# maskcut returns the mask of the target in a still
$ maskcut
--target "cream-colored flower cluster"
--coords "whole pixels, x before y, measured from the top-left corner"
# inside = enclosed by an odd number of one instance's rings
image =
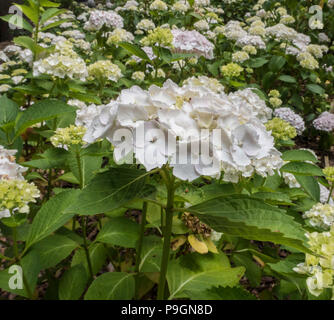
[[[242,63],[246,61],[250,58],[248,53],[245,51],[237,51],[232,54],[232,61],[238,63]]]
[[[321,233],[315,232],[307,234],[310,250],[315,254],[306,254],[305,263],[298,264],[294,269],[295,272],[309,275],[306,281],[309,292],[315,296],[319,296],[325,288],[329,288],[333,289],[333,299],[334,297],[334,228],[333,224],[330,231]]]
[[[276,108],[282,105],[282,100],[280,98],[280,94],[278,90],[271,90],[269,93],[269,103],[273,106],[271,107]]]
[[[84,145],[83,138],[85,134],[86,130],[86,128],[82,126],[78,126],[70,125],[69,127],[63,128],[58,128],[55,132],[55,133],[50,139],[52,145],[59,148],[63,148],[67,150],[69,145]]]
[[[141,44],[145,46],[157,46],[168,47],[172,47],[173,37],[171,30],[167,28],[158,27],[153,30],[148,30],[149,34],[141,40]]]
[[[148,19],[144,19],[142,20],[137,24],[136,28],[139,30],[145,30],[143,31],[153,30],[155,27],[155,23]]]
[[[226,77],[239,77],[242,72],[243,72],[244,68],[235,63],[229,63],[229,64],[222,66],[221,69],[222,74]]]
[[[142,81],[145,79],[145,73],[141,71],[137,71],[133,73],[131,77],[133,80]]]
[[[318,203],[317,204],[313,206],[310,210],[304,213],[303,218],[308,219],[311,225],[322,229],[327,230],[334,224],[334,206],[330,204],[326,204]]]
[[[287,122],[279,118],[272,118],[274,119],[268,121],[265,125],[267,130],[270,131],[272,135],[275,139],[275,141],[284,141],[295,138],[297,136],[297,132],[296,129]]]
[[[150,10],[164,11],[168,10],[168,7],[166,3],[160,0],[155,0],[151,3],[150,8]]]
[[[117,65],[112,63],[108,60],[100,60],[88,66],[88,72],[89,76],[95,79],[101,80],[102,81],[106,79],[111,81],[115,81],[119,80],[122,76],[122,74],[121,70]]]
[[[70,41],[64,40],[66,41],[61,41],[56,44],[55,52],[45,58],[35,61],[33,65],[33,74],[35,77],[39,76],[43,74],[47,74],[55,77],[63,79],[67,77],[73,79],[78,79],[85,82],[87,75],[87,69],[86,65],[84,61],[73,49],[73,45]]]
[[[33,183],[29,183],[24,180],[13,179],[9,180],[3,179],[0,182],[0,218],[4,217],[8,217],[17,212],[22,213],[29,213],[29,209],[28,202],[36,202],[35,198],[39,198],[40,193],[37,187]]]
[[[134,39],[134,37],[132,33],[127,31],[124,29],[116,28],[116,29],[109,33],[107,41],[108,46],[109,45],[116,45],[121,42],[132,42]]]
[[[18,150],[8,150],[1,146],[0,147],[0,218],[9,217],[17,212],[24,213],[28,213],[29,209],[28,202],[35,202],[35,198],[39,197],[39,192],[37,188],[33,183],[29,183],[25,181],[22,175],[27,169],[19,165],[15,161],[15,155]]]

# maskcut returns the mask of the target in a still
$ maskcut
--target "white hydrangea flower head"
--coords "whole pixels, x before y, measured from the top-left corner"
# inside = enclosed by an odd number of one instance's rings
[[[17,150],[9,150],[5,149],[1,144],[0,147],[0,180],[3,179],[12,179],[23,180],[23,178],[22,173],[28,170],[25,168],[19,165],[15,162],[15,155],[17,152]]]
[[[315,205],[314,205],[311,209],[303,214],[303,218],[305,219],[309,219],[309,221],[312,226],[327,230],[334,224],[334,206],[330,204],[325,204],[319,203]]]
[[[153,84],[148,90],[144,90],[137,86],[122,91],[117,100],[101,108],[88,127],[84,139],[89,143],[105,137],[114,144],[117,160],[121,160],[119,145],[113,135],[120,127],[135,135],[128,142],[128,153],[133,152],[136,160],[148,170],[159,167],[169,162],[173,169],[174,175],[181,179],[191,181],[203,175],[217,178],[224,171],[224,180],[237,181],[241,175],[249,177],[256,172],[264,176],[271,174],[283,164],[279,153],[274,146],[274,140],[254,112],[250,112],[243,98],[238,103],[222,92],[222,87],[208,78],[202,77],[198,79],[192,78],[185,82],[183,86],[179,86],[168,79],[161,88]],[[175,148],[165,148],[166,134],[175,142]],[[192,143],[201,143],[202,149],[196,151],[192,147]],[[141,140],[136,139],[140,136],[140,130],[144,133]],[[214,134],[214,129],[218,129],[219,134]]]

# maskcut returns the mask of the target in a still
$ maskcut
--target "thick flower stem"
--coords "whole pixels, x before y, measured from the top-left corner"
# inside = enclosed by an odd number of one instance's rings
[[[174,177],[169,177],[169,173],[167,173],[168,181],[166,184],[167,188],[168,195],[167,199],[166,216],[166,224],[164,230],[164,237],[163,252],[160,271],[160,276],[158,290],[157,299],[162,300],[166,299],[165,293],[166,289],[166,277],[169,259],[170,246],[170,242],[172,230],[173,215],[174,195]],[[166,173],[166,171],[163,172]]]
[[[135,267],[136,279],[136,297],[138,300],[138,294],[139,284],[138,286],[139,280],[139,272],[140,268],[141,256],[143,244],[144,234],[145,230],[146,220],[147,211],[148,203],[144,200],[143,206],[141,220],[140,228],[140,232],[136,250],[136,263]]]
[[[138,273],[141,259],[140,258],[142,250],[144,235],[146,221],[147,207],[148,205],[146,201],[143,203],[142,218],[141,216],[140,232],[136,250],[136,259],[135,272]]]
[[[18,258],[18,254],[19,256],[18,252],[17,237],[17,228],[15,227],[12,228],[13,236],[13,245],[14,257],[17,258]]]
[[[333,183],[330,189],[327,201],[327,203],[329,203],[333,192],[334,184],[334,183]]]
[[[82,217],[82,235],[84,243],[84,249],[88,266],[90,276],[91,280],[92,280],[94,276],[93,272],[92,265],[89,253],[87,241],[86,235],[87,219],[86,217]]]

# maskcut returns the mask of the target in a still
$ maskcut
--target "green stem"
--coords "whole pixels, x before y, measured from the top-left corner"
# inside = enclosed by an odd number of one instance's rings
[[[135,272],[138,273],[141,260],[140,258],[142,250],[144,235],[145,228],[146,222],[146,218],[148,203],[145,201],[143,204],[142,214],[140,228],[140,232],[136,250],[136,259]]]
[[[329,194],[327,201],[328,204],[331,198],[332,192],[333,194],[334,183],[332,183]]]
[[[139,299],[139,273],[141,260],[141,256],[143,244],[144,234],[145,230],[146,220],[147,211],[148,203],[145,201],[143,204],[142,214],[140,228],[140,232],[136,250],[136,263],[135,267],[136,279],[136,298]]]
[[[84,185],[84,178],[82,170],[82,166],[81,162],[80,151],[76,150],[75,153],[75,155],[78,167],[79,175],[79,183],[80,189],[83,189]]]
[[[169,177],[169,172],[166,173],[167,169],[162,172],[167,176],[169,181],[166,185],[168,194],[167,200],[166,215],[166,223],[164,233],[163,253],[162,258],[160,272],[160,276],[158,290],[157,299],[162,300],[166,299],[165,293],[166,289],[166,277],[169,259],[170,245],[171,236],[172,230],[173,215],[174,195],[175,190],[174,185],[174,177]]]
[[[37,48],[38,42],[38,36],[40,24],[40,1],[38,0],[38,19],[37,23],[35,27],[34,40],[36,46]],[[37,58],[37,52],[35,52],[34,55],[34,62]]]
[[[22,270],[22,277],[23,283],[29,298],[32,300],[36,300],[37,297],[33,294],[30,288],[26,278],[24,274],[24,270]]]
[[[84,243],[84,249],[88,266],[89,272],[91,278],[92,280],[94,276],[92,266],[91,260],[90,258],[88,246],[86,234],[87,230],[87,217],[82,217],[82,235]]]
[[[14,257],[17,258],[18,258],[19,253],[18,252],[17,237],[17,227],[13,227],[12,229],[13,233],[13,243]]]
[[[52,190],[52,168],[49,169],[48,180],[47,196],[47,197],[45,198],[50,199],[51,194]]]

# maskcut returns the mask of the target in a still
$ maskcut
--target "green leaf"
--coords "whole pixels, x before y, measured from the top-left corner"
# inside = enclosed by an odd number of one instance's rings
[[[37,213],[33,221],[27,240],[26,245],[26,249],[38,241],[43,239],[62,226],[71,219],[74,213],[66,213],[65,211],[76,198],[78,196],[79,190],[66,190],[55,196],[45,203]]]
[[[192,293],[192,299],[197,300],[252,300],[257,300],[255,296],[250,293],[246,290],[241,287],[232,287],[234,288],[227,287],[223,288],[225,287],[218,286],[220,287],[214,287],[210,289],[209,290]]]
[[[245,275],[247,278],[249,282],[252,287],[257,287],[260,285],[261,279],[262,274],[261,269],[255,262],[252,258],[251,253],[250,255],[247,251],[242,253],[234,253],[231,259],[235,266],[241,266],[245,267]]]
[[[162,255],[162,243],[161,238],[154,236],[148,236],[144,238],[144,240],[142,250],[141,258],[139,266],[139,271],[142,272],[160,272],[161,259]]]
[[[77,152],[70,152],[70,153],[67,159],[67,162],[71,171],[76,179],[80,182],[82,173],[82,185],[83,187],[87,185],[95,175],[96,172],[101,168],[102,162],[102,157],[98,157],[86,155],[84,153],[85,150],[80,150]]]
[[[60,5],[60,3],[50,2],[52,1],[46,0],[39,0],[41,6],[46,7],[59,7]]]
[[[312,199],[318,202],[320,202],[320,188],[319,184],[315,178],[311,176],[294,175],[297,181],[306,192],[308,194],[309,194]]]
[[[101,242],[124,247],[129,248],[135,248],[136,244],[139,234],[139,225],[136,223],[124,217],[119,217],[115,218],[111,218],[109,222],[105,224],[95,240]]]
[[[262,81],[263,86],[265,90],[269,90],[272,86],[275,80],[276,76],[273,72],[266,72],[268,73],[264,74]]]
[[[42,33],[43,32],[50,29],[58,26],[71,20],[69,19],[61,19],[63,20],[59,20],[49,24],[42,28],[41,29]]]
[[[72,172],[68,172],[61,176],[56,179],[56,180],[60,180],[68,182],[74,184],[79,184],[79,183],[78,179],[74,176]]]
[[[312,92],[316,94],[323,95],[325,92],[325,90],[320,86],[316,84],[310,84],[306,85],[307,89]]]
[[[215,230],[221,232],[234,236],[238,236],[250,240],[269,241],[278,244],[285,244],[303,251],[309,251],[303,244],[306,242],[305,231],[293,218],[285,213],[285,211],[265,203],[259,199],[255,199],[245,195],[232,195],[234,196],[221,197],[206,201],[186,209],[198,216],[201,221],[207,224]]]
[[[100,243],[94,243],[89,246],[88,251],[89,249],[89,254],[92,265],[92,270],[94,275],[99,272],[105,263],[107,257],[107,253],[106,249],[104,245]],[[80,247],[80,249],[76,251],[73,257],[71,265],[72,267],[76,265],[81,264],[85,267],[87,274],[89,274],[89,270],[87,261],[84,249]]]
[[[295,77],[294,77],[287,75],[281,75],[278,79],[284,82],[289,83],[295,83],[297,82]]]
[[[78,247],[78,244],[69,238],[64,236],[58,235],[51,235],[36,243],[31,249],[32,250],[37,252],[39,256],[40,260],[41,268],[46,269],[52,267],[56,265],[70,255],[73,250]]]
[[[293,205],[293,204],[290,199],[289,195],[285,194],[287,193],[279,192],[259,192],[252,194],[253,199],[254,198],[261,199],[271,204],[276,205],[278,204],[283,205]]]
[[[89,183],[87,187],[82,190],[77,201],[68,209],[68,212],[87,215],[90,215],[107,212],[123,206],[128,202],[137,197],[140,197],[144,188],[146,176],[150,174],[145,171],[133,169],[124,168],[113,168],[108,171],[98,175]]]
[[[138,46],[137,45],[126,42],[122,42],[118,44],[118,45],[126,50],[132,54],[142,59],[147,61],[151,61],[145,52]]]
[[[14,3],[15,6],[22,12],[36,25],[37,25],[39,17],[38,14],[38,9],[35,7],[28,6],[26,5],[22,5]]]
[[[20,135],[25,129],[37,123],[55,118],[65,113],[71,112],[75,111],[75,107],[70,106],[63,102],[59,100],[47,99],[34,104],[29,108],[23,112],[17,121],[16,126],[16,137]]]
[[[60,168],[60,170],[64,166],[68,156],[68,152],[65,150],[61,148],[51,148],[46,150],[43,154],[39,155],[38,156],[42,157],[39,159],[33,159],[33,160],[22,163],[23,166],[32,167],[32,168],[47,169]]]
[[[270,61],[269,64],[269,68],[272,72],[276,73],[281,70],[287,61],[286,60],[283,56],[273,56]]]
[[[260,57],[259,58],[255,58],[250,60],[249,62],[249,66],[252,68],[257,68],[261,67],[269,62],[267,61],[269,60]]]
[[[120,272],[114,272],[110,273],[105,273],[100,276],[92,283],[87,292],[84,299],[87,300],[130,300],[134,297],[135,291],[135,281],[133,275],[128,273]]]
[[[25,36],[21,36],[14,38],[14,43],[30,50],[35,54],[39,54],[44,51],[46,50],[46,49],[36,44],[31,37]]]
[[[321,169],[317,166],[309,163],[303,162],[298,162],[294,161],[296,162],[290,162],[284,165],[281,169],[282,172],[288,172],[296,175],[311,176],[324,176],[324,175]]]
[[[66,9],[62,9],[50,8],[51,9],[47,9],[42,15],[40,20],[40,24],[44,24],[46,22],[50,19],[63,13],[67,12],[67,10]]]
[[[29,22],[28,22],[22,17],[15,15],[8,15],[0,17],[3,21],[7,22],[19,28],[22,28],[31,33],[33,32],[33,28]]]
[[[297,264],[301,263],[305,261],[305,256],[302,254],[291,254],[286,258],[276,263],[268,263],[267,265],[274,271],[280,274],[287,275],[291,274],[295,277],[302,276],[299,274],[292,270],[297,266]],[[305,276],[303,275],[302,275],[303,278]]]
[[[281,158],[285,161],[305,161],[318,162],[318,160],[314,155],[313,153],[307,150],[290,150],[283,152],[283,153]]]
[[[170,295],[169,300],[176,298],[192,297],[192,295],[203,291],[215,286],[236,286],[246,270],[242,267],[231,268],[230,264],[226,255],[222,253],[216,254],[210,254],[202,255],[197,253],[189,254],[178,259],[170,261],[167,273],[167,278]]]
[[[14,121],[19,111],[19,106],[13,101],[9,99],[5,95],[0,97],[0,126],[7,124]]]
[[[88,276],[86,270],[82,264],[78,264],[66,271],[60,280],[59,287],[59,300],[76,300],[80,298],[84,291],[88,280]]]

